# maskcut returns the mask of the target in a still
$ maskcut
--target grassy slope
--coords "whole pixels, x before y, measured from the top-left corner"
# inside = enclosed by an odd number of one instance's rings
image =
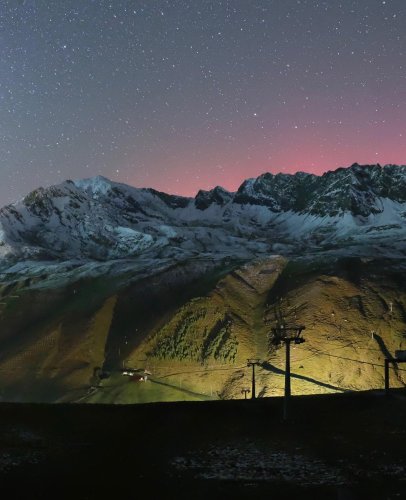
[[[3,340],[0,361],[0,370],[2,386],[2,397],[7,400],[52,400],[59,397],[68,391],[89,385],[95,368],[103,366],[104,360],[104,350],[116,300],[115,293],[110,295],[110,289],[103,290],[102,286],[92,282],[83,284],[75,294],[70,289],[51,291],[29,290],[21,293],[16,302],[15,310],[7,308],[3,311],[2,324],[6,326],[17,315],[20,319],[20,324],[16,332]],[[40,311],[33,309],[39,303]]]
[[[283,315],[286,320],[306,324],[305,343],[292,349],[292,393],[303,394],[365,389],[383,386],[383,359],[387,354],[406,347],[406,294],[404,277],[391,263],[363,262],[355,260],[332,262],[287,262],[281,258],[270,258],[239,267],[218,268],[197,266],[193,263],[180,264],[154,277],[139,281],[127,275],[112,279],[83,280],[64,288],[49,291],[25,287],[3,290],[3,298],[0,363],[1,396],[6,400],[79,401],[124,403],[184,399],[240,398],[242,389],[251,387],[250,372],[246,367],[247,357],[259,357],[264,363],[257,371],[257,391],[262,396],[282,394],[284,377],[284,348],[268,347],[268,333],[277,315]],[[151,370],[152,378],[144,384],[128,382],[128,378],[114,375],[123,366]],[[392,385],[402,387],[406,384],[405,368],[400,364],[391,374]],[[113,375],[99,382],[93,371],[102,366]],[[99,383],[99,389],[91,388]]]
[[[371,265],[355,260],[342,267],[341,263],[321,269],[287,267],[279,285],[280,289],[270,295],[266,316],[271,321],[275,318],[275,310],[280,309],[287,319],[306,325],[304,335],[306,342],[292,350],[292,370],[295,375],[293,386],[298,393],[326,392],[335,387],[340,390],[359,390],[383,387],[383,360],[388,355],[394,355],[395,350],[406,348],[404,307],[406,303],[406,291],[396,275],[387,270],[381,268],[375,263]],[[406,382],[406,371],[400,364],[391,374],[392,384],[402,388]],[[283,369],[283,352],[273,352],[269,360],[269,370]],[[281,376],[276,376],[270,394],[280,393],[283,381]],[[282,302],[275,299],[278,292],[283,296]]]
[[[229,268],[215,268],[212,262],[203,262],[193,270],[194,263],[174,265],[168,270],[155,276],[155,280],[140,280],[130,273],[102,278],[73,279],[69,285],[50,288],[40,287],[41,281],[23,280],[0,285],[0,321],[0,399],[11,401],[46,401],[69,400],[82,398],[96,381],[94,374],[99,368],[116,369],[122,366],[122,360],[126,355],[126,348],[130,349],[147,335],[152,325],[162,322],[164,317],[189,298],[207,292]],[[124,343],[128,331],[133,333],[128,339],[128,345]],[[176,398],[168,394],[170,400]]]
[[[286,262],[281,258],[270,258],[246,265],[233,271],[217,283],[213,291],[204,297],[196,298],[188,302],[178,309],[164,326],[152,331],[147,341],[132,353],[127,360],[129,366],[149,368],[157,376],[173,384],[181,384],[191,390],[208,395],[219,394],[223,397],[233,397],[236,388],[241,391],[240,383],[246,376],[245,364],[248,357],[257,356],[262,353],[266,345],[266,327],[263,321],[263,310],[269,289],[277,278]]]
[[[269,260],[246,266],[229,274],[206,296],[187,302],[168,319],[164,326],[153,331],[145,342],[130,355],[126,362],[133,367],[150,369],[159,381],[211,397],[240,398],[242,389],[251,387],[251,373],[246,367],[247,357],[258,357],[265,363],[257,369],[257,391],[260,396],[278,395],[283,394],[285,353],[282,346],[276,348],[268,345],[269,331],[277,316],[282,315],[287,321],[306,325],[304,345],[292,346],[292,391],[297,394],[308,394],[370,389],[383,387],[383,361],[387,354],[393,355],[395,350],[406,348],[405,330],[405,315],[406,293],[400,277],[390,267],[353,261],[323,262],[292,262],[285,266],[285,262]],[[223,333],[214,327],[227,317],[230,333],[236,340],[236,352],[233,358],[225,359],[205,358],[205,340]],[[391,385],[399,387],[406,385],[406,371],[402,364],[391,372]],[[88,400],[104,401],[103,395]],[[151,390],[151,400],[156,400],[156,394]],[[103,389],[108,401],[114,400]],[[121,396],[120,401],[135,401]],[[165,352],[155,348],[165,345]]]

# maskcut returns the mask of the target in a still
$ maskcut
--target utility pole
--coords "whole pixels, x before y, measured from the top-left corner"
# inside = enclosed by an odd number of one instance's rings
[[[287,402],[291,395],[291,385],[290,374],[291,376],[290,369],[290,343],[291,341],[287,339],[284,340],[285,344],[285,405],[287,408]]]
[[[385,395],[388,396],[389,394],[390,385],[389,380],[389,363],[393,361],[390,359],[385,359],[384,362],[384,370],[385,388]]]
[[[385,389],[385,396],[389,396],[390,392],[389,367],[390,364],[392,364],[396,367],[397,364],[402,363],[406,363],[406,350],[396,350],[395,353],[395,357],[387,358],[384,361],[384,367]]]
[[[244,399],[247,399],[247,393],[250,393],[251,392],[250,389],[246,388],[244,389],[243,390],[242,388],[241,393],[244,394]]]
[[[289,404],[291,393],[291,382],[290,359],[290,343],[300,344],[306,341],[300,336],[305,327],[304,325],[297,325],[289,326],[282,324],[272,328],[273,338],[272,343],[279,346],[282,342],[285,343],[285,388],[284,395],[283,418],[285,422],[288,418],[289,408]]]
[[[251,398],[254,399],[256,398],[256,394],[255,375],[255,366],[260,366],[261,364],[260,360],[256,358],[254,359],[248,359],[247,362],[247,366],[250,367],[251,365],[252,369],[252,393]]]

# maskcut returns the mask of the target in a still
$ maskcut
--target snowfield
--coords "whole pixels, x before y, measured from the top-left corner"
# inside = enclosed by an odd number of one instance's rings
[[[339,169],[319,177],[311,174],[267,174],[245,181],[235,194],[218,187],[212,190],[199,192],[195,198],[173,196],[150,189],[140,189],[113,182],[101,176],[77,181],[65,181],[59,185],[35,190],[23,199],[0,210],[0,270],[11,269],[17,263],[25,260],[38,263],[52,261],[62,262],[76,260],[83,262],[94,261],[104,262],[117,259],[142,258],[151,262],[163,259],[186,259],[201,255],[215,259],[229,257],[247,260],[277,251],[291,255],[316,254],[404,257],[406,236],[406,167],[389,165],[382,167],[375,165],[362,167],[356,164],[346,169]]]

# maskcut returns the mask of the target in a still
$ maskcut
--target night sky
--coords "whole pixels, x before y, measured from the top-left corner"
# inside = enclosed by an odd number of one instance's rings
[[[219,184],[233,191],[245,179],[268,171],[276,173],[302,170],[318,173],[354,163],[406,163],[406,0],[313,1],[309,0],[212,0],[181,1],[1,0],[0,11],[0,206],[17,199],[36,187],[101,174],[114,180],[173,193],[191,195]]]

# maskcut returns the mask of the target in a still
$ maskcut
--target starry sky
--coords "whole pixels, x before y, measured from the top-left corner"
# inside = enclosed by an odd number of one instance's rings
[[[244,179],[266,172],[295,172],[299,170],[318,173],[354,163],[406,163],[406,0],[144,0],[1,0],[0,5],[0,206],[20,198],[32,189],[72,179],[101,175],[140,187],[151,187],[175,194],[194,195],[199,188],[208,189],[220,184],[234,191]]]

